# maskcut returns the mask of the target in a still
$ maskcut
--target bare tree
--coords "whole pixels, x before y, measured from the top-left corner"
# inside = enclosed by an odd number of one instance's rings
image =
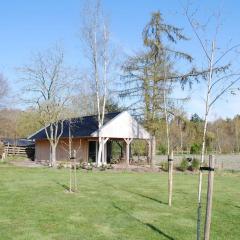
[[[61,147],[68,155],[69,161],[69,191],[70,193],[75,192],[77,192],[77,161],[81,162],[81,156],[82,152],[81,153],[82,142],[80,138],[79,141],[79,142],[74,141],[75,144],[73,144],[73,139],[72,128],[75,123],[75,119],[71,119],[71,118],[65,121],[66,125],[68,125],[68,142],[67,142],[63,140],[60,141]],[[80,156],[78,159],[77,156],[78,155]]]
[[[1,100],[0,105],[1,108],[4,104],[3,103],[4,99],[7,95],[9,89],[7,80],[1,72],[0,75],[0,102]]]
[[[209,39],[205,39],[200,35],[201,26],[195,18],[195,13],[191,14],[188,8],[185,8],[185,14],[195,36],[198,41],[202,51],[203,57],[202,61],[206,63],[207,66],[204,72],[207,72],[202,75],[202,79],[205,86],[205,91],[204,100],[205,104],[204,111],[204,124],[202,138],[201,165],[203,165],[205,159],[206,147],[206,139],[208,127],[209,117],[213,106],[224,94],[229,93],[232,88],[240,81],[240,71],[235,69],[234,68],[229,59],[231,54],[234,54],[234,51],[240,47],[240,44],[233,45],[226,50],[222,50],[217,44],[217,38],[218,32],[220,28],[219,19],[219,13],[216,18],[217,22],[215,28],[215,32],[213,37]],[[202,170],[199,173],[198,201],[198,211],[197,234],[197,239],[200,240],[201,209],[202,205],[201,203],[202,185]]]
[[[98,126],[99,130],[103,126],[105,114],[105,109],[106,101],[108,94],[108,90],[110,78],[110,72],[109,74],[110,64],[111,51],[110,40],[110,34],[106,18],[103,13],[101,6],[101,2],[98,0],[96,0],[85,6],[83,13],[83,21],[81,38],[84,45],[85,52],[88,59],[90,63],[90,80],[94,83],[94,87],[97,109],[97,114]],[[101,155],[104,142],[99,135],[99,147],[97,165],[101,165]]]
[[[49,166],[56,166],[56,149],[60,138],[63,132],[63,127],[64,119],[68,113],[67,108],[69,101],[70,101],[73,88],[73,83],[76,78],[74,71],[64,65],[64,55],[62,50],[55,46],[54,48],[47,50],[46,53],[38,53],[33,56],[31,64],[20,68],[20,70],[23,75],[24,91],[26,95],[27,102],[36,107],[39,113],[39,120],[45,129],[45,133],[50,145],[50,159]]]

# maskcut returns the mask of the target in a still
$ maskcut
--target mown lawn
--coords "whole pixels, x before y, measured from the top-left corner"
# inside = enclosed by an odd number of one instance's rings
[[[4,164],[0,164],[0,240],[11,239],[17,240],[22,239],[40,240],[49,239],[84,239],[104,239],[131,239],[135,240],[168,239],[177,239],[182,240],[195,239],[196,223],[197,175],[178,173],[174,175],[174,196],[172,209],[167,206],[167,173],[144,173],[84,172],[78,171],[78,182],[79,192],[75,194],[66,193],[65,188],[68,183],[68,170],[62,170],[43,168],[19,168]],[[240,173],[216,174],[215,181],[213,213],[211,233],[211,239],[239,239],[240,233]]]

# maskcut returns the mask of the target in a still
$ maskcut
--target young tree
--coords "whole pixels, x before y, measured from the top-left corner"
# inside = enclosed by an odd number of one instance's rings
[[[234,45],[225,50],[221,49],[218,43],[217,38],[220,26],[219,21],[219,13],[216,19],[215,31],[213,36],[206,39],[203,38],[200,32],[201,30],[201,26],[195,18],[194,14],[191,14],[188,8],[185,8],[185,14],[187,19],[190,25],[202,51],[202,62],[205,62],[206,68],[202,71],[206,73],[202,75],[203,84],[205,84],[205,93],[204,100],[205,104],[204,111],[204,122],[202,138],[201,163],[202,165],[204,163],[206,150],[206,140],[208,128],[209,116],[211,112],[213,106],[224,94],[229,93],[234,86],[240,81],[240,71],[235,69],[233,64],[231,64],[231,54],[235,53],[234,51],[240,47],[240,44]],[[197,239],[200,240],[201,209],[202,177],[202,170],[199,173],[198,201],[198,211],[197,234]],[[211,28],[208,33],[213,32]],[[236,59],[237,55],[234,56]]]
[[[77,160],[80,162],[81,160],[81,158],[79,158],[77,159],[77,155],[80,155],[81,156],[81,144],[82,142],[80,138],[78,143],[75,140],[73,144],[73,135],[72,128],[76,128],[76,126],[74,126],[76,123],[76,119],[74,118],[70,118],[66,120],[65,119],[64,123],[68,128],[68,141],[67,143],[64,139],[60,141],[61,147],[68,155],[69,163],[69,191],[70,193],[75,192],[77,192]]]
[[[39,120],[43,126],[50,146],[50,166],[56,166],[56,149],[60,138],[63,132],[63,121],[67,114],[67,107],[71,97],[74,85],[73,84],[76,79],[74,71],[66,67],[64,61],[64,56],[63,52],[60,48],[56,47],[51,49],[50,49],[43,53],[38,53],[33,56],[32,63],[21,68],[20,70],[23,75],[24,93],[27,94],[26,101],[37,109],[39,116]]]
[[[110,79],[110,58],[112,60],[112,53],[110,41],[110,34],[108,24],[105,16],[101,7],[101,2],[98,0],[88,3],[83,12],[83,20],[81,36],[82,42],[84,46],[86,57],[88,58],[90,65],[90,73],[89,77],[90,81],[94,83],[94,89],[96,101],[97,109],[97,114],[98,126],[99,130],[103,126],[105,114],[105,107],[108,94],[108,90]],[[101,165],[101,155],[104,142],[102,138],[99,135],[99,145],[97,165]]]

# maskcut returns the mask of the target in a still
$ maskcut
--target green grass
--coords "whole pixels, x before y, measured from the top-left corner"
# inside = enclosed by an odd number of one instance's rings
[[[0,240],[10,239],[19,240],[27,239],[31,240],[58,239],[81,239],[85,240],[130,239],[136,240],[169,239],[189,240],[195,239],[196,223],[197,175],[178,173],[174,175],[174,190],[173,207],[169,208],[167,204],[167,173],[136,173],[84,172],[78,171],[78,182],[79,192],[74,194],[65,193],[68,182],[68,170],[64,169],[59,170],[55,169],[39,168],[30,169],[13,167],[7,164],[0,164]],[[240,221],[240,198],[239,173],[222,173],[216,175],[215,179],[211,239],[239,239],[240,233],[239,225]]]

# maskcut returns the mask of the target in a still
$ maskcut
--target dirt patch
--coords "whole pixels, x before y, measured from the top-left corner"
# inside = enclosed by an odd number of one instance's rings
[[[19,167],[26,167],[33,168],[38,167],[42,167],[44,166],[33,161],[26,159],[27,160],[19,161],[13,161],[9,162],[9,163]]]

